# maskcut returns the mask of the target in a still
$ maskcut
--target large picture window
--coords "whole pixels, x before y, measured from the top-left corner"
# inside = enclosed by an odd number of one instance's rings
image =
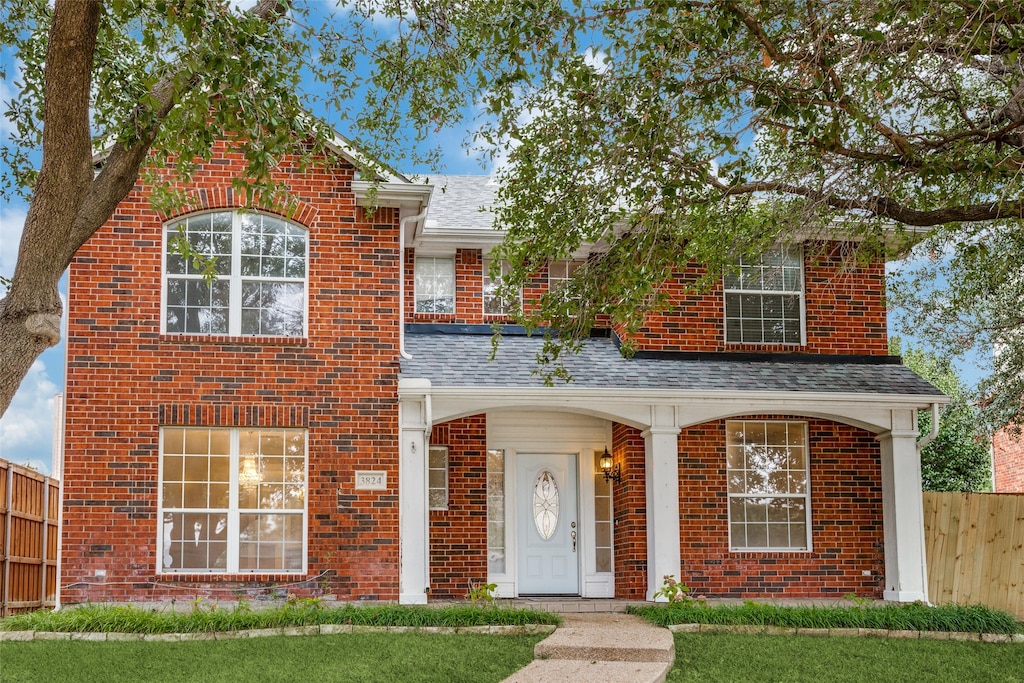
[[[290,429],[164,427],[161,431],[159,568],[161,572],[214,573],[302,573],[305,565],[306,514],[306,430]]]
[[[727,474],[728,480],[730,545],[733,549],[754,550],[804,550],[809,548],[810,502],[808,467],[807,428],[805,422],[771,421],[756,420],[752,421],[727,421]]]
[[[304,336],[306,324],[307,230],[271,215],[230,211],[191,215],[167,225],[165,245],[166,263],[164,328],[167,333],[194,334],[259,335],[294,337]],[[212,278],[201,270],[202,264],[182,257],[173,248],[174,239],[182,236],[196,254],[214,259]]]
[[[450,258],[428,257],[417,256],[415,260],[415,312],[420,313],[437,313],[446,314],[455,312],[455,272],[454,259]]]
[[[765,253],[757,262],[749,263],[741,260],[738,270],[727,272],[724,277],[726,341],[730,343],[763,343],[802,344],[803,275],[802,270],[803,258],[800,249],[779,247]]]

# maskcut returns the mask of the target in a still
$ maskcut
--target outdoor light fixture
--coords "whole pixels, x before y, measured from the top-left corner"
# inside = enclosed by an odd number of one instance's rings
[[[619,464],[613,464],[613,459],[606,446],[604,452],[600,459],[600,466],[606,481],[610,480],[621,484],[621,469]]]

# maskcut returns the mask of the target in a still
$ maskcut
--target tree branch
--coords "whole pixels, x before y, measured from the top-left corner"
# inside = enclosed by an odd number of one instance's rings
[[[109,217],[120,201],[132,188],[162,124],[185,90],[198,86],[203,74],[186,74],[186,67],[180,64],[177,69],[166,75],[151,87],[149,94],[155,105],[152,109],[139,104],[126,123],[126,128],[139,131],[137,136],[129,146],[118,141],[108,152],[101,171],[93,183],[75,220],[64,263],[65,268],[77,250]],[[271,24],[282,18],[292,4],[287,0],[263,0],[250,10],[249,14]]]
[[[735,185],[727,185],[714,176],[706,175],[707,183],[722,192],[724,196],[734,196],[764,192],[777,192],[800,196],[819,202],[832,208],[847,211],[862,211],[874,216],[887,218],[904,224],[921,227],[929,227],[954,222],[973,222],[1003,219],[1024,219],[1024,200],[1017,200],[945,207],[927,211],[913,209],[892,198],[880,196],[860,199],[846,198],[834,193],[825,192],[782,181],[759,181]]]

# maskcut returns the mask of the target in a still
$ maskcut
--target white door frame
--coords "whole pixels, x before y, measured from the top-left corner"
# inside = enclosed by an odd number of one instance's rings
[[[487,449],[503,449],[505,466],[505,573],[489,575],[488,582],[497,584],[496,596],[509,598],[518,596],[519,531],[516,504],[524,495],[517,490],[516,475],[518,454],[577,454],[577,513],[579,590],[582,597],[614,597],[614,571],[597,573],[593,530],[595,526],[594,479],[596,471],[594,454],[611,445],[611,422],[601,418],[566,412],[547,411],[500,411],[487,414]]]

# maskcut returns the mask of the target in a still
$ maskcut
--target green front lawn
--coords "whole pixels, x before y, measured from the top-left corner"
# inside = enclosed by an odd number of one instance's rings
[[[545,636],[452,635],[411,633],[355,633],[336,635],[300,637],[270,637],[217,641],[163,642],[15,641],[0,643],[0,681],[43,683],[144,683],[150,681],[165,683],[192,682],[217,683],[293,681],[342,682],[499,682],[533,660],[533,646]]]
[[[975,681],[989,683],[1019,683],[1024,680],[1024,646],[1016,644],[870,638],[792,636],[769,636],[677,633],[675,637],[677,661],[667,678],[668,683],[722,681],[733,683],[774,681],[820,683],[860,683],[915,682],[919,681],[967,683]]]

